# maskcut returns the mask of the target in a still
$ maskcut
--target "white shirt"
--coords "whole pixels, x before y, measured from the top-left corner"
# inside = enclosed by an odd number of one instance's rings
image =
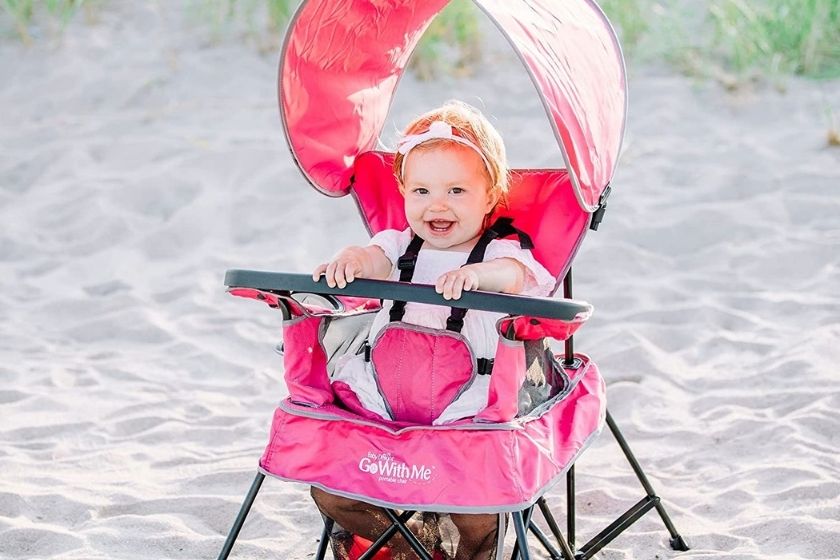
[[[555,279],[533,256],[530,250],[522,249],[518,241],[510,239],[497,239],[490,242],[485,251],[484,262],[500,258],[512,258],[523,264],[528,272],[522,295],[548,296],[555,285]],[[469,310],[465,317],[462,333],[469,342],[477,358],[492,358],[495,354],[498,337],[495,324],[506,314],[474,310]],[[445,273],[457,269],[466,263],[469,253],[423,248],[419,251],[412,280],[412,284],[425,284],[434,285],[437,279]],[[392,270],[388,280],[399,280],[400,272],[396,265],[398,258],[404,254],[412,237],[411,229],[402,231],[385,230],[377,234],[371,239],[370,244],[381,248],[392,264]],[[402,321],[436,329],[445,329],[447,320],[451,312],[451,307],[409,302],[406,306]],[[386,301],[374,319],[368,341],[372,343],[378,333],[390,320],[389,312],[394,302]],[[457,300],[452,300],[453,305],[457,305]]]

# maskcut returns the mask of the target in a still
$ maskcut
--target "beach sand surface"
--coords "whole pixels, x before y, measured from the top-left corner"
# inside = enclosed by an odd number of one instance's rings
[[[0,43],[0,421],[0,559],[216,558],[256,470],[275,406],[284,396],[281,360],[273,350],[280,337],[280,316],[264,306],[225,295],[222,276],[229,267],[306,273],[347,243],[364,243],[367,235],[351,200],[326,198],[304,183],[285,144],[275,98],[277,55],[261,55],[250,41],[227,35],[216,41],[185,3],[114,2],[97,9],[98,22],[72,21],[62,39],[46,36],[26,48],[8,34]],[[596,359],[608,383],[609,406],[692,551],[674,553],[659,519],[651,512],[597,556],[605,560],[662,559],[794,560],[840,559],[840,149],[827,147],[828,110],[840,113],[840,82],[789,81],[784,94],[766,86],[732,92],[648,66],[630,72],[630,115],[624,150],[604,224],[587,238],[575,262],[575,296],[593,303],[597,312],[576,338],[576,348]],[[474,77],[422,82],[409,75],[401,83],[386,131],[386,144],[411,117],[449,98],[462,98],[494,116],[515,167],[559,167],[563,161],[531,82],[498,38],[489,37],[487,62]],[[234,550],[234,558],[310,558],[320,534],[320,518],[304,486],[267,480]],[[578,546],[642,497],[641,489],[607,431],[577,464]],[[563,524],[563,484],[549,493]]]

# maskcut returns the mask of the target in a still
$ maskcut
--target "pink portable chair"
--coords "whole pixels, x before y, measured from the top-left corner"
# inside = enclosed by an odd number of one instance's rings
[[[564,300],[467,291],[457,303],[458,308],[502,312],[497,352],[492,360],[477,360],[465,345],[448,335],[395,327],[368,349],[364,328],[382,299],[452,306],[430,287],[400,282],[357,280],[344,289],[330,288],[307,275],[231,270],[224,281],[233,295],[260,300],[282,313],[285,380],[290,394],[275,411],[269,442],[260,461],[258,473],[218,558],[227,558],[266,474],[384,507],[392,525],[358,558],[378,558],[390,538],[400,532],[423,560],[433,557],[405,526],[414,511],[510,514],[517,538],[512,557],[530,559],[529,532],[554,559],[588,559],[653,507],[666,525],[674,550],[688,550],[606,408],[604,382],[594,361],[573,350],[573,334],[593,312],[590,304],[572,300],[571,262],[587,231],[597,229],[604,212],[625,125],[626,89],[623,60],[614,32],[600,9],[592,0],[476,0],[476,4],[498,25],[529,71],[556,135],[566,169],[513,170],[509,204],[498,212],[499,236],[516,234],[533,244],[533,255],[563,284]],[[392,166],[393,154],[374,151],[398,82],[423,31],[448,1],[304,0],[289,26],[280,65],[279,82],[280,109],[289,145],[301,172],[314,187],[330,197],[352,194],[370,233],[407,226]],[[644,488],[646,496],[583,546],[575,548],[574,463],[607,423]],[[367,352],[379,373],[379,387],[393,414],[389,421],[366,413],[353,392],[328,376],[335,358],[345,352]],[[487,406],[474,416],[437,426],[431,422],[466,384],[479,375],[490,375]],[[564,537],[543,496],[566,475],[567,529]],[[543,400],[523,409],[521,395],[533,367],[544,373],[549,391]],[[316,559],[325,558],[333,523],[327,518]],[[531,517],[538,508],[556,540],[552,542]],[[548,349],[547,338],[565,342],[565,353],[557,357]],[[410,254],[399,262],[402,271],[412,268]],[[449,319],[456,323],[464,314],[455,310]]]

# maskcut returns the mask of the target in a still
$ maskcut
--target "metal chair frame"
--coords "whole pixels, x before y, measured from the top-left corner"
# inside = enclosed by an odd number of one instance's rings
[[[521,511],[513,512],[511,516],[516,538],[511,559],[530,560],[531,554],[528,542],[528,531],[532,534],[553,560],[588,560],[652,509],[656,509],[670,535],[670,546],[677,551],[688,551],[689,547],[676,529],[659,497],[654,490],[611,415],[607,411],[606,420],[608,426],[646,493],[644,497],[599,533],[575,551],[575,468],[573,464],[566,476],[567,502],[567,537],[563,535],[544,497],[540,497],[533,505]],[[405,524],[415,511],[398,511],[385,508],[385,512],[392,523],[358,560],[370,560],[399,531],[422,560],[432,560],[432,557]],[[264,473],[258,472],[243,503],[217,560],[227,560],[265,477]],[[334,521],[326,517],[315,559],[321,560],[325,558]],[[539,510],[556,542],[556,546],[533,520],[534,508]]]
[[[563,535],[543,496],[531,506],[511,514],[516,539],[511,559],[530,560],[531,554],[528,539],[529,530],[553,560],[588,560],[627,529],[649,511],[655,508],[670,534],[670,546],[677,551],[690,550],[683,537],[679,534],[626,440],[607,409],[606,423],[645,491],[645,496],[595,536],[575,551],[576,530],[575,523],[575,465],[571,465],[566,475],[567,513],[567,538]],[[402,534],[421,560],[433,560],[428,552],[405,524],[415,511],[401,511],[385,508],[385,512],[392,523],[358,560],[369,560],[398,532]],[[249,490],[219,555],[217,560],[227,560],[265,477],[264,473],[258,472]],[[325,517],[323,530],[315,558],[321,560],[325,558],[334,521]],[[532,519],[535,506],[539,509],[556,542],[556,547]],[[575,362],[573,337],[565,342],[565,366],[574,367]],[[572,275],[570,269],[564,280],[564,298],[572,299]]]

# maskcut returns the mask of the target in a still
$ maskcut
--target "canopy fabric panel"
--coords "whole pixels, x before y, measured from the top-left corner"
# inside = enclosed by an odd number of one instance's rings
[[[280,108],[288,142],[300,169],[314,187],[329,196],[343,196],[349,192],[349,173],[356,155],[376,148],[396,87],[414,48],[431,21],[449,0],[310,0],[302,3],[289,26],[281,59],[278,84]]]
[[[624,62],[614,31],[599,7],[590,0],[475,0],[506,36],[528,70],[548,114],[582,207],[592,212],[598,204],[600,196],[611,180],[618,158],[625,126],[627,100]]]
[[[305,0],[291,22],[281,58],[278,84],[280,108],[288,143],[301,170],[312,185],[330,197],[348,194],[354,157],[375,148],[397,86],[411,54],[431,21],[445,6],[449,0]],[[614,171],[624,131],[626,108],[625,66],[614,32],[599,7],[591,0],[473,0],[499,28],[527,68],[550,119],[580,207],[592,212]]]

